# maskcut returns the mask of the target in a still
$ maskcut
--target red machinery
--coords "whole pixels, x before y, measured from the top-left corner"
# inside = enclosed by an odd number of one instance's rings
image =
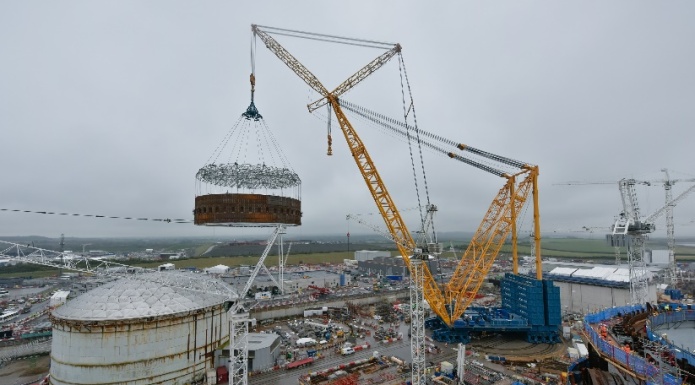
[[[329,294],[330,294],[330,290],[328,288],[324,288],[313,285],[309,285],[308,288],[314,290],[311,294],[312,297],[316,298],[323,297]]]

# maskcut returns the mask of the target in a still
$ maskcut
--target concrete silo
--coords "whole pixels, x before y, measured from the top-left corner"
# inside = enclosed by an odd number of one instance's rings
[[[51,358],[51,384],[59,385],[90,384],[127,384],[131,385],[168,384],[185,384],[204,376],[206,370],[214,368],[213,352],[229,339],[228,296],[169,285],[159,279],[151,280],[140,278],[122,278],[94,289],[70,301],[52,312],[53,334]],[[157,276],[170,275],[171,281],[176,281],[177,274],[165,273]],[[204,276],[196,276],[196,280],[204,281],[212,279]]]

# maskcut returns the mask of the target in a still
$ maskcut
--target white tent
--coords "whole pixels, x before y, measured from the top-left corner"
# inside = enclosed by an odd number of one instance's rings
[[[221,264],[219,265],[204,269],[204,271],[210,274],[224,274],[229,272],[230,268],[230,267]]]

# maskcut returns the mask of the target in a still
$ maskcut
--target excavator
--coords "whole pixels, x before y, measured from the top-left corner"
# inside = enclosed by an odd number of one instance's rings
[[[424,269],[424,296],[431,308],[450,327],[471,304],[505,241],[511,234],[514,273],[518,275],[517,236],[517,219],[531,193],[533,200],[533,220],[537,279],[542,279],[540,251],[540,218],[538,206],[538,166],[491,153],[460,143],[448,140],[348,102],[339,98],[397,55],[402,64],[401,45],[311,33],[256,25],[252,25],[252,33],[274,54],[321,97],[307,106],[310,113],[322,106],[328,105],[335,116],[355,162],[395,244],[407,266],[412,267],[410,261],[415,253],[426,254],[436,251],[436,243],[417,243],[403,220],[366,147],[344,111],[350,111],[368,120],[393,130],[400,135],[408,137],[417,136],[419,145],[444,154],[450,158],[477,168],[502,178],[505,183],[493,200],[476,232],[460,260],[450,281],[444,285],[440,285],[428,268]],[[386,50],[331,91],[326,88],[311,71],[290,53],[271,35],[275,34],[384,49]],[[332,155],[332,138],[329,125],[327,154]],[[413,108],[412,97],[410,106],[406,106],[409,110]],[[514,170],[506,173],[502,168]],[[436,207],[432,209],[428,207],[428,211],[436,211]]]

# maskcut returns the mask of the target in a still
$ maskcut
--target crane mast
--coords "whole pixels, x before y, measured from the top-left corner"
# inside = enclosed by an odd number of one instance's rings
[[[669,262],[668,279],[671,284],[675,284],[676,278],[675,238],[675,231],[673,208],[676,205],[673,203],[673,194],[672,187],[678,182],[695,182],[695,178],[683,179],[671,179],[668,169],[665,168],[660,171],[665,173],[666,178],[662,181],[665,191],[665,214],[668,250],[669,255],[668,260]]]
[[[644,257],[644,253],[645,235],[655,230],[653,223],[642,222],[635,187],[639,183],[649,185],[649,182],[637,181],[634,179],[621,179],[618,183],[623,207],[623,211],[617,220],[612,231],[613,235],[619,235],[623,236],[628,235],[627,243],[627,251],[630,279],[630,290],[632,303],[638,304],[646,302],[648,295],[648,280],[646,264]]]
[[[278,224],[273,231],[267,241],[266,246],[243,289],[239,294],[239,300],[234,303],[228,311],[230,326],[229,384],[236,385],[248,385],[248,343],[249,323],[256,322],[250,316],[247,310],[243,308],[243,302],[261,268],[265,267],[264,262],[276,240],[284,234],[286,229],[284,225]],[[282,249],[281,244],[278,249]]]
[[[338,101],[335,97],[329,96],[329,100],[350,149],[352,155],[363,177],[389,232],[392,236],[406,266],[412,271],[410,257],[417,246],[397,209],[366,148],[342,110]],[[450,325],[453,321],[446,309],[445,299],[429,269],[424,268],[422,274],[424,295],[428,300],[433,311]],[[422,253],[427,253],[428,250],[423,249]]]
[[[669,204],[673,200],[672,193],[672,187],[675,182],[671,180],[668,170],[665,168],[660,171],[665,173],[666,178],[664,182],[665,196],[665,203],[667,208],[665,212],[668,253],[668,276],[667,278],[670,284],[675,284],[676,278],[675,251],[675,237],[673,213],[673,205]]]

